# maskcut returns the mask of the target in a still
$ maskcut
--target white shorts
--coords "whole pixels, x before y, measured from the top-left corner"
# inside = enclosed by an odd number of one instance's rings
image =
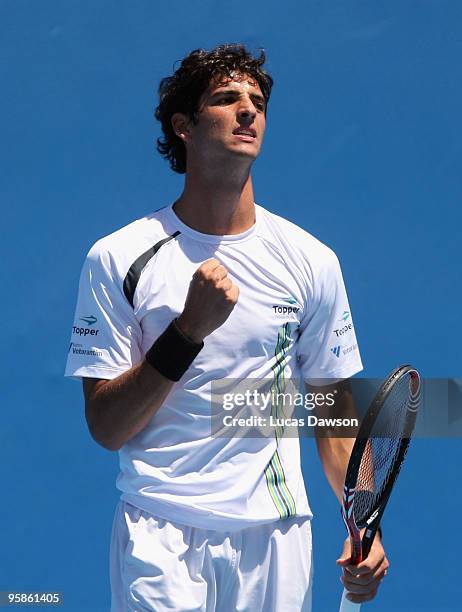
[[[111,612],[173,611],[178,612],[311,612],[312,550],[310,519],[292,518],[234,532],[221,532],[184,526],[158,518],[121,500],[116,509],[111,539],[110,570],[112,599]]]

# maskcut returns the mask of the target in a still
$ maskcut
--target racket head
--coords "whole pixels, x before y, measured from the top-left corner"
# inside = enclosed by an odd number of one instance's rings
[[[342,515],[350,535],[352,546],[352,562],[356,564],[367,557],[391,492],[406,454],[414,426],[420,401],[421,382],[419,373],[411,365],[403,365],[393,371],[381,386],[364,417],[352,450],[346,474],[342,510]],[[361,541],[360,532],[364,527],[366,530]]]

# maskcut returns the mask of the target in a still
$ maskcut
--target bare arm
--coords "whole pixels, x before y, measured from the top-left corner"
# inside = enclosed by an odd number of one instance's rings
[[[389,564],[382,545],[380,535],[374,539],[369,556],[357,566],[350,565],[351,550],[350,537],[345,538],[342,554],[337,563],[343,570],[342,581],[349,594],[348,598],[355,603],[362,603],[374,598],[381,582],[386,574]],[[316,430],[316,438],[318,450],[325,474],[340,503],[342,502],[343,489],[347,467],[357,432],[353,431],[347,433],[353,437],[341,437],[342,429],[331,428],[329,437],[323,429]],[[336,400],[330,415],[318,414],[322,417],[326,416],[348,418],[358,418],[349,382],[344,381],[337,384],[322,388],[321,393],[335,392]],[[316,386],[317,392],[321,390]]]
[[[85,410],[86,419],[91,435],[100,445],[109,450],[118,450],[128,441],[144,429],[166,399],[174,383],[159,372],[144,359],[123,374],[112,380],[106,380],[89,378],[84,380]],[[239,291],[227,276],[227,271],[217,260],[211,259],[202,264],[195,273],[190,285],[183,312],[177,320],[178,327],[195,342],[199,343],[227,319],[237,302]]]
[[[333,428],[317,428],[315,430],[318,453],[325,473],[329,483],[339,501],[342,502],[343,489],[347,467],[355,439],[351,437],[340,437],[345,430]],[[314,388],[316,392],[325,394],[333,393],[335,397],[335,404],[330,408],[316,409],[316,416],[323,418],[347,417],[352,418],[357,417],[349,381],[346,380],[332,385]],[[355,432],[351,432],[353,437]]]
[[[108,450],[119,450],[123,444],[141,431],[148,423],[166,399],[174,383],[163,376],[148,363],[144,360],[113,380],[105,380],[88,378],[83,380],[83,385],[85,400],[85,414],[89,430],[95,441]]]

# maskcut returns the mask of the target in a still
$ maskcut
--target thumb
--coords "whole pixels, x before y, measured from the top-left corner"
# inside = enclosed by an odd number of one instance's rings
[[[337,565],[343,567],[350,564],[351,558],[351,549],[350,540],[351,539],[347,538],[344,543],[343,550],[341,555],[339,559],[336,560]]]

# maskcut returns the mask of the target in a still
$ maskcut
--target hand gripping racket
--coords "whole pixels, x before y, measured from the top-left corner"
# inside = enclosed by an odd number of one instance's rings
[[[357,565],[368,556],[384,511],[407,451],[414,426],[420,402],[420,374],[410,365],[403,365],[392,372],[380,388],[363,419],[352,450],[346,474],[343,497],[342,516],[349,533],[351,544],[351,563]],[[346,599],[347,590],[344,590],[339,612],[358,612],[362,606]],[[359,532],[365,529],[362,539]]]

